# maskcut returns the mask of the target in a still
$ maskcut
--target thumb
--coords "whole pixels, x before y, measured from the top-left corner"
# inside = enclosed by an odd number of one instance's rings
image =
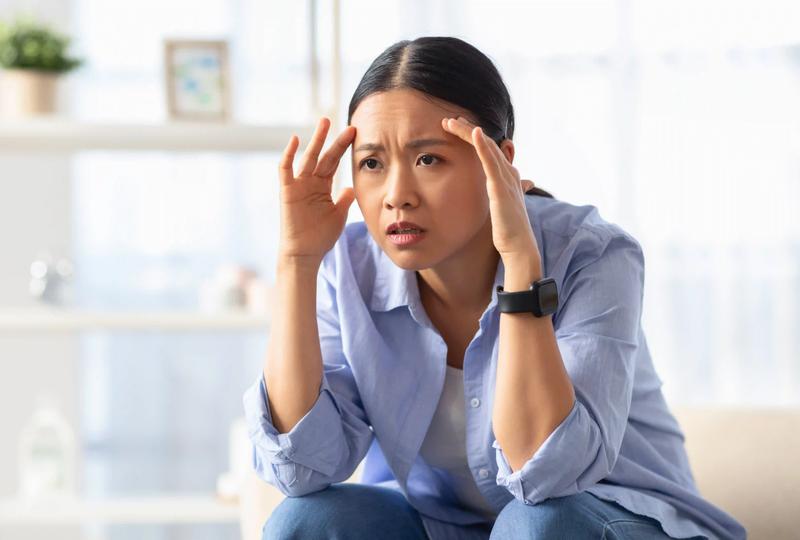
[[[350,207],[355,198],[354,189],[351,187],[345,187],[340,191],[339,195],[335,204],[337,209],[346,216],[346,217]]]
[[[521,180],[521,181],[523,193],[526,193],[535,186],[534,182],[530,180],[525,179]]]

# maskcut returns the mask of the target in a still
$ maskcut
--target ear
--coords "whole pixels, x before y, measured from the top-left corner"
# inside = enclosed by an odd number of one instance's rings
[[[500,147],[501,150],[506,157],[509,163],[513,163],[514,153],[515,152],[513,143],[510,139],[506,139],[501,142]]]

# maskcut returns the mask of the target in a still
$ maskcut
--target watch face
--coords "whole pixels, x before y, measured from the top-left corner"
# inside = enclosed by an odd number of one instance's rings
[[[554,280],[542,284],[538,290],[540,306],[542,313],[551,313],[555,312],[558,306],[558,297],[557,286]]]

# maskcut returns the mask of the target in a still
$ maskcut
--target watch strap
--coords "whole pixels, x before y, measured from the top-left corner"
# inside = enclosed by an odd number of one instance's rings
[[[542,299],[540,296],[540,289],[544,286],[549,291],[555,294],[557,299],[557,290],[552,290],[555,285],[555,280],[551,278],[545,278],[538,281],[531,283],[529,290],[509,292],[505,292],[502,286],[497,286],[498,306],[501,313],[520,313],[524,312],[531,313],[538,318],[555,312],[556,306],[552,303],[553,298],[547,298],[549,301],[545,307],[549,307],[549,309],[542,310]]]

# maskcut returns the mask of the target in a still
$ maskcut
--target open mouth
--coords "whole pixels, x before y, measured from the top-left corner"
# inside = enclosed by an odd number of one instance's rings
[[[423,232],[422,229],[414,228],[396,228],[389,232],[390,235],[413,234],[418,234]]]
[[[386,232],[387,236],[392,243],[399,246],[405,246],[413,244],[421,240],[426,235],[426,230],[417,224],[409,221],[401,220],[393,223],[386,227]]]
[[[388,233],[389,240],[394,244],[400,246],[405,246],[414,244],[422,240],[427,232],[419,229],[398,229],[397,231]]]

